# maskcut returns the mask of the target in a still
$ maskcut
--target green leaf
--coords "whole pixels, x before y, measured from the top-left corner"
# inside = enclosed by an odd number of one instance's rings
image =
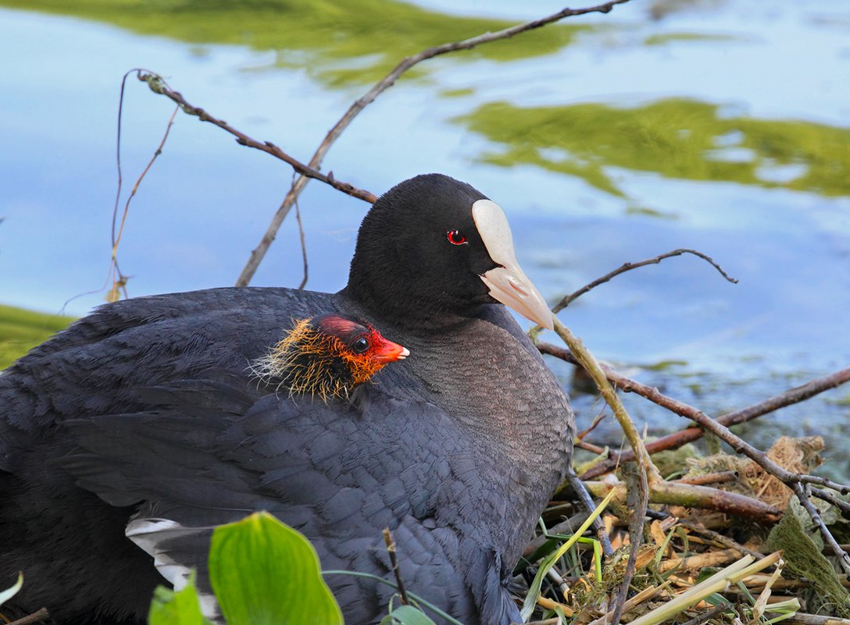
[[[394,610],[381,621],[381,625],[435,625],[434,621],[420,610],[410,605],[402,605]]]
[[[528,620],[535,608],[537,599],[540,595],[543,581],[548,571],[580,538],[583,533],[591,526],[593,522],[604,510],[615,495],[615,491],[611,490],[608,494],[575,533],[553,553],[543,559],[526,595],[521,612],[524,623]]]
[[[201,612],[195,584],[195,576],[193,572],[189,579],[187,586],[181,590],[176,592],[162,586],[157,587],[152,601],[148,619],[148,625],[209,625],[210,621],[203,617]]]
[[[318,556],[309,541],[302,535],[265,512],[258,512],[238,522],[218,527],[213,534],[209,562],[210,580],[223,614],[229,625],[299,625],[306,623],[321,625],[343,625],[342,614],[332,594],[320,575]]]
[[[0,605],[1,605],[16,595],[20,590],[23,584],[23,574],[19,573],[16,583],[11,587],[7,589],[0,592]]]

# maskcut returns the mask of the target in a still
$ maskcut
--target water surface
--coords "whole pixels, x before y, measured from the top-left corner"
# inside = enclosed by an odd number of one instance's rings
[[[368,108],[337,143],[324,165],[338,177],[377,193],[418,172],[441,171],[471,182],[507,209],[525,269],[552,301],[621,264],[687,246],[709,254],[741,282],[731,286],[704,262],[686,256],[628,274],[576,301],[561,317],[601,357],[713,415],[743,406],[850,363],[850,82],[850,7],[840,2],[739,1],[690,3],[632,2],[605,16],[590,16],[421,65]],[[161,73],[190,100],[257,138],[272,141],[306,160],[339,114],[402,56],[435,44],[478,34],[560,9],[553,1],[522,8],[511,2],[482,3],[429,0],[412,4],[366,0],[336,4],[271,0],[232,4],[181,0],[0,1],[3,92],[0,102],[0,302],[54,312],[83,313],[103,300],[115,187],[115,129],[119,78],[131,67],[146,67]],[[284,194],[292,172],[266,155],[242,148],[216,128],[179,114],[171,137],[133,204],[119,259],[133,296],[232,284]],[[365,204],[313,183],[301,198],[310,262],[309,289],[341,289]],[[126,98],[123,152],[125,184],[131,185],[159,143],[173,106],[131,79]],[[758,436],[767,445],[778,432],[840,434],[850,415],[850,391],[840,389],[771,417]],[[288,221],[253,284],[296,286],[301,280],[301,257],[294,220]],[[630,398],[630,408],[653,432],[679,427],[682,420]],[[596,409],[590,397],[576,397],[580,425],[588,423]],[[834,446],[828,470],[841,471],[848,458]],[[596,438],[619,444],[612,427]],[[569,384],[569,368],[554,366]]]

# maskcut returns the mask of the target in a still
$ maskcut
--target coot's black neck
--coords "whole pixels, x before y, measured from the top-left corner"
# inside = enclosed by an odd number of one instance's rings
[[[377,323],[390,320],[394,326],[410,330],[432,331],[454,326],[477,317],[482,305],[494,302],[489,296],[483,296],[479,302],[457,300],[444,293],[434,297],[416,297],[417,286],[413,283],[379,286],[380,281],[369,280],[369,275],[358,274],[356,278],[353,271],[348,285],[339,294],[355,303],[363,310],[367,319]]]

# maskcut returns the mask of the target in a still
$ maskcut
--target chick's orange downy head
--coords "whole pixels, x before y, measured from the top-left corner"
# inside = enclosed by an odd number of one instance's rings
[[[277,389],[286,388],[291,395],[309,395],[326,401],[333,398],[347,398],[356,387],[371,380],[372,376],[389,363],[404,359],[410,353],[407,349],[385,338],[373,327],[365,321],[348,316],[330,314],[294,321],[293,327],[279,343],[265,356],[254,362],[253,371],[265,383],[276,383]]]

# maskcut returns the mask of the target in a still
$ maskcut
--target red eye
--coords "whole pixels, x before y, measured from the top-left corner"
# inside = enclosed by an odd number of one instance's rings
[[[467,244],[467,240],[465,236],[458,230],[452,230],[447,232],[447,237],[449,242],[454,245],[463,245]]]

